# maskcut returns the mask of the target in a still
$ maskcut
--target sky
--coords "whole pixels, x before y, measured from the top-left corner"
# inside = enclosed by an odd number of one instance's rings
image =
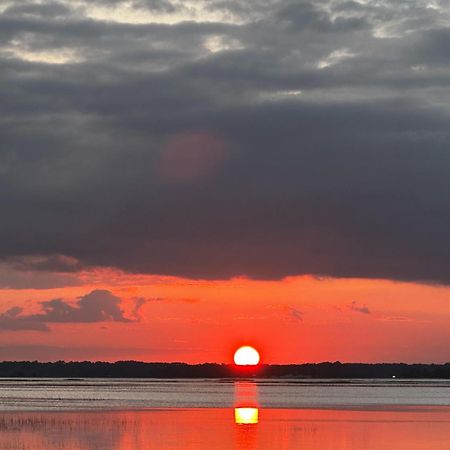
[[[232,362],[232,352],[240,343],[257,346],[265,363],[341,362],[448,362],[450,333],[450,176],[450,76],[450,0],[88,0],[2,0],[0,12],[0,360],[122,360],[208,362]]]

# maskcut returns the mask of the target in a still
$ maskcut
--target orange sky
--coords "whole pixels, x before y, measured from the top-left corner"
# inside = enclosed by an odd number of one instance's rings
[[[120,306],[131,322],[47,323],[49,331],[0,331],[0,359],[78,360],[87,359],[115,360],[120,359],[137,359],[146,361],[231,362],[233,349],[240,344],[249,343],[259,348],[264,363],[291,363],[329,361],[350,361],[365,362],[388,361],[421,362],[444,362],[448,360],[448,343],[450,339],[450,289],[446,287],[380,280],[319,278],[306,276],[288,278],[278,281],[258,281],[240,278],[223,281],[191,280],[169,277],[135,275],[104,269],[70,275],[73,286],[44,289],[2,289],[0,294],[3,299],[1,313],[15,306],[24,307],[23,314],[39,313],[41,307],[40,302],[58,298],[75,305],[78,298],[98,289],[107,289],[122,300]],[[145,300],[137,318],[132,315],[137,299]]]

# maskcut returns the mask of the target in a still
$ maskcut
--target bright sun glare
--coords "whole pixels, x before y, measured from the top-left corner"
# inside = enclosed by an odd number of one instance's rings
[[[248,346],[243,346],[236,351],[234,355],[234,361],[236,365],[257,365],[260,360],[260,356],[257,350],[252,347]]]
[[[250,407],[246,408],[242,407],[238,408],[235,408],[235,423],[238,424],[248,425],[251,424],[257,424],[258,422],[259,416],[259,412],[258,408]]]

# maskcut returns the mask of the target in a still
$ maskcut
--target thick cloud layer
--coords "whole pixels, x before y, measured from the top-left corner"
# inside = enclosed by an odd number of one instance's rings
[[[105,1],[4,2],[0,10],[0,172],[0,257],[39,268],[39,261],[69,271],[88,265],[115,266],[129,271],[213,278],[243,275],[268,279],[303,273],[450,282],[450,251],[447,232],[450,228],[449,75],[450,3],[446,0],[377,1],[311,0],[181,2],[165,0]]]

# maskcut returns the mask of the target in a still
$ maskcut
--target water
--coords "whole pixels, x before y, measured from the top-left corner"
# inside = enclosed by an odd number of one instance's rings
[[[0,450],[119,450],[160,449],[164,450],[223,449],[251,450],[257,449],[360,450],[386,449],[391,450],[450,450],[450,384],[447,380],[427,381],[405,380],[315,380],[257,380],[249,381],[211,380],[78,380],[30,379],[0,380]]]
[[[205,408],[232,407],[236,400],[236,387],[250,385],[254,386],[254,396],[261,408],[355,408],[412,405],[437,406],[450,406],[450,381],[446,380],[263,380],[255,380],[250,383],[230,380],[185,380],[135,379],[131,380],[109,379],[78,379],[74,380],[42,379],[0,379],[0,410],[5,411],[38,410],[135,409],[162,408]]]

